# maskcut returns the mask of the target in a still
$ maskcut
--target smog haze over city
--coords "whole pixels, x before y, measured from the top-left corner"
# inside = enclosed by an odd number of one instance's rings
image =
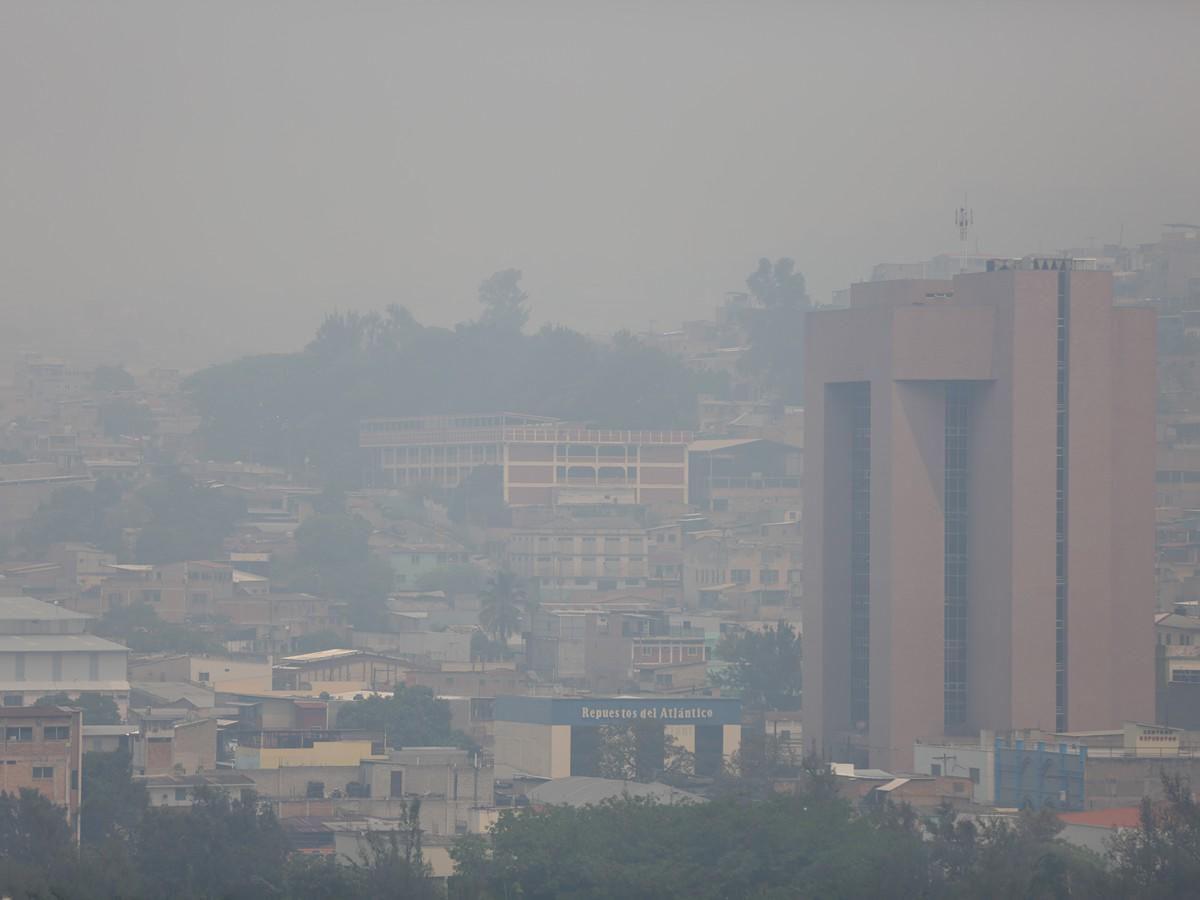
[[[9,350],[56,334],[110,362],[200,365],[250,352],[288,350],[305,341],[327,310],[405,304],[422,321],[447,326],[472,314],[477,282],[499,268],[522,268],[536,318],[596,333],[707,316],[759,256],[794,256],[819,304],[882,261],[918,260],[957,249],[952,210],[969,196],[981,251],[1004,256],[1155,238],[1161,222],[1185,219],[1200,193],[1192,90],[1200,78],[1195,10],[1185,3],[560,2],[508,2],[232,3],[8,3],[0,11],[0,103],[5,112],[0,158],[4,211],[0,234]]]
[[[0,898],[552,900],[786,898],[1185,898],[1200,885],[1200,163],[1200,4],[1181,0],[1024,2],[425,0],[0,3]]]

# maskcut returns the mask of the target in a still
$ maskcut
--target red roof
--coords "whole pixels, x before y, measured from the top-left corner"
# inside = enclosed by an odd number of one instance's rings
[[[1119,807],[1115,808],[1061,813],[1057,817],[1066,824],[1084,825],[1114,829],[1119,828],[1134,828],[1139,827],[1141,820],[1141,814],[1140,807]]]

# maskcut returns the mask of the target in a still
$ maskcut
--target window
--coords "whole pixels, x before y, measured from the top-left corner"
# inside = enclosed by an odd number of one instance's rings
[[[5,730],[5,740],[11,742],[33,742],[33,730],[32,726],[22,726],[20,727],[7,727]]]
[[[4,695],[3,700],[3,706],[8,707],[19,707],[23,706],[23,699],[21,695]]]
[[[46,726],[44,729],[44,739],[48,741],[64,741],[69,740],[70,734],[70,726]]]
[[[762,569],[759,574],[760,576],[760,582],[765,585],[774,585],[779,583],[779,571],[774,569]]]
[[[198,680],[201,682],[210,682],[210,673],[208,672],[202,671],[198,673]]]
[[[187,788],[176,788],[174,792],[174,796],[176,801],[185,801],[187,798]]]
[[[398,770],[394,770],[390,772],[390,797],[395,798],[403,797],[403,772]]]
[[[746,569],[733,569],[731,572],[731,581],[738,584],[746,584],[750,582],[751,578],[750,570]]]
[[[980,769],[972,766],[969,770],[969,776],[972,783],[979,784],[981,777]]]
[[[940,776],[942,773],[942,768],[940,764],[931,764],[931,774],[934,776]]]
[[[49,779],[53,778],[53,767],[45,766],[34,766],[32,769],[32,777],[35,779]]]

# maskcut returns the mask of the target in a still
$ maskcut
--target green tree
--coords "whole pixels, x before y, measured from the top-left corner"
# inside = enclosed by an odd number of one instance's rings
[[[370,524],[358,515],[327,514],[310,517],[296,531],[297,556],[292,560],[282,562],[278,582],[288,589],[346,600],[349,605],[349,616],[355,627],[371,630],[380,628],[385,603],[395,578],[390,566],[371,551],[368,540],[372,531]]]
[[[112,725],[121,723],[119,707],[111,698],[96,693],[82,692],[72,698],[66,691],[39,697],[34,705],[39,707],[54,706],[80,708],[83,712],[83,723],[89,725]]]
[[[109,753],[89,752],[84,755],[82,780],[85,787],[80,809],[82,842],[91,845],[102,845],[115,839],[125,839],[137,833],[148,804],[148,797],[144,784],[133,780],[130,753],[118,751]]]
[[[421,686],[412,687],[397,685],[393,696],[389,698],[374,696],[342,706],[337,713],[337,727],[344,729],[356,729],[385,736],[389,746],[444,746],[462,743],[466,736],[454,732],[450,725],[451,715],[449,705],[436,697],[431,689]]]
[[[718,657],[729,662],[732,666],[712,676],[720,686],[740,692],[745,705],[752,708],[790,710],[799,708],[801,699],[801,637],[789,623],[780,620],[774,628],[768,627],[759,632],[743,631],[727,634],[718,642],[715,652]]]
[[[353,867],[342,864],[336,857],[303,853],[293,853],[286,862],[282,895],[289,898],[303,898],[307,900],[356,900],[367,897],[359,872]]]
[[[130,863],[127,845],[119,841],[107,842],[102,848],[89,846],[78,852],[63,808],[53,804],[37,791],[22,788],[19,794],[0,793],[0,895],[17,898],[71,898],[77,900],[102,900],[106,898],[142,896],[136,872]]]
[[[160,618],[153,606],[144,602],[136,602],[127,606],[114,608],[106,612],[97,623],[95,630],[97,634],[123,643],[135,652],[144,653],[166,652],[199,654],[223,652],[224,647],[214,635],[188,626],[166,622]]]
[[[395,896],[417,900],[431,900],[442,895],[431,879],[431,868],[423,857],[419,798],[413,798],[409,803],[395,830],[367,832],[364,838],[365,847],[360,860],[351,860],[351,864],[358,870],[367,897]]]
[[[526,307],[527,294],[520,288],[521,271],[516,269],[506,269],[494,273],[480,284],[478,298],[484,309],[480,319],[480,324],[490,328],[515,332],[520,332],[528,320],[529,313]]]
[[[117,399],[109,402],[100,407],[98,414],[99,425],[108,437],[138,437],[148,435],[153,431],[154,419],[152,411],[145,404],[126,399]]]
[[[511,572],[503,570],[489,579],[482,594],[482,602],[479,618],[481,628],[503,646],[507,646],[509,638],[520,630],[522,618],[521,610],[530,600],[520,580]]]
[[[157,564],[194,560],[214,559],[221,555],[223,540],[233,532],[236,522],[246,514],[244,501],[225,495],[220,488],[198,484],[190,478],[175,471],[140,488],[136,494],[148,511],[148,518],[141,530],[136,545],[136,557],[142,562]]]
[[[18,542],[36,556],[43,556],[51,544],[59,542],[76,542],[90,544],[111,553],[120,553],[122,546],[122,531],[118,516],[118,507],[126,491],[126,486],[114,478],[100,477],[91,490],[77,485],[67,486],[57,491],[33,513],[21,530]]]
[[[468,848],[461,854],[473,884],[483,883],[490,897],[520,896],[527,899],[617,897],[636,898],[861,897],[906,898],[928,894],[927,852],[918,833],[883,829],[868,819],[854,816],[847,804],[803,794],[751,803],[722,799],[703,804],[660,805],[643,799],[624,798],[585,808],[555,807],[504,815],[493,831],[493,851],[489,860]]]
[[[106,393],[130,391],[136,389],[136,382],[132,375],[121,366],[102,365],[93,370],[92,385],[93,390]]]
[[[468,524],[472,522],[503,527],[510,519],[508,508],[504,501],[502,468],[496,464],[475,467],[464,480],[450,492],[447,508],[448,517],[457,524]]]
[[[1169,898],[1190,895],[1200,883],[1200,806],[1196,802],[1189,781],[1177,775],[1169,775],[1164,772],[1162,776],[1163,801],[1159,802],[1146,798],[1142,800],[1140,828],[1121,832],[1113,839],[1110,854],[1118,884],[1126,897]]]
[[[784,403],[801,403],[803,396],[803,333],[805,316],[810,307],[804,276],[795,270],[794,259],[782,258],[773,262],[763,257],[756,269],[746,280],[756,306],[746,310],[743,323],[749,342],[749,350],[744,359],[744,368],[759,375]]]
[[[257,799],[231,800],[223,793],[202,788],[196,791],[194,804],[187,810],[151,807],[145,811],[135,845],[135,859],[149,896],[182,900],[217,897],[250,900],[280,893],[284,882],[284,868],[288,850],[285,834],[269,807],[259,805]]]
[[[295,533],[296,544],[302,558],[320,569],[335,570],[364,565],[370,555],[368,540],[372,531],[370,524],[359,515],[324,514],[313,516],[302,523]]]
[[[0,793],[0,858],[15,861],[39,871],[53,881],[70,863],[73,837],[62,807],[56,806],[36,790],[22,788],[17,794]]]
[[[487,885],[490,869],[489,841],[482,835],[468,834],[457,839],[450,849],[450,855],[455,864],[455,873],[448,879],[447,892],[449,900],[487,900],[490,896]]]

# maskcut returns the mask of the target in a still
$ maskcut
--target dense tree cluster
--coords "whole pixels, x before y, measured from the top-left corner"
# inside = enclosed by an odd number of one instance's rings
[[[0,895],[16,898],[143,898],[185,900],[279,897],[301,900],[367,900],[380,897],[429,898],[443,896],[420,852],[419,804],[414,803],[396,832],[371,835],[361,858],[338,863],[291,853],[286,833],[270,809],[253,798],[231,799],[223,793],[200,789],[188,809],[148,806],[146,789],[131,779],[128,754],[87,754],[84,764],[85,793],[81,815],[81,844],[77,848],[63,812],[35,791],[23,790],[18,794],[0,793]]]
[[[382,313],[337,313],[329,315],[308,347],[299,353],[250,357],[201,371],[185,383],[203,418],[202,433],[209,453],[218,458],[289,466],[316,465],[326,478],[351,487],[358,484],[360,461],[356,428],[363,417],[510,410],[588,421],[602,426],[632,428],[688,427],[694,425],[697,392],[723,390],[725,378],[694,370],[625,332],[603,344],[567,328],[548,326],[531,335],[522,331],[528,314],[517,271],[508,269],[492,276],[480,286],[481,318],[448,329],[421,325],[402,307],[392,306]]]
[[[884,806],[860,815],[820,783],[791,796],[776,795],[752,803],[731,797],[703,804],[659,805],[641,798],[624,798],[585,808],[559,807],[505,814],[494,830],[491,854],[483,841],[469,836],[454,850],[459,869],[449,888],[452,897],[468,900],[578,898],[724,898],[1104,898],[1182,895],[1131,892],[1125,872],[1106,868],[1102,858],[1058,840],[1059,823],[1051,811],[1022,813],[1018,818],[980,826],[956,820],[950,808],[923,820],[906,807]]]
[[[106,435],[112,438],[131,437],[142,437],[153,432],[154,418],[149,406],[127,399],[116,399],[99,407],[98,416],[99,424]]]
[[[138,602],[126,606],[113,608],[100,617],[95,626],[95,633],[123,643],[137,653],[153,653],[164,652],[198,654],[223,652],[223,645],[211,634],[185,625],[163,621],[151,604]]]
[[[437,698],[431,689],[423,686],[408,687],[402,684],[396,686],[394,694],[387,698],[376,696],[353,702],[339,709],[337,716],[337,727],[344,729],[356,729],[384,735],[389,746],[471,746],[468,736],[452,730],[450,709],[446,702]]]
[[[355,627],[368,630],[379,629],[385,601],[393,585],[393,573],[388,563],[371,551],[369,543],[372,527],[363,517],[338,513],[317,514],[303,522],[295,532],[296,553],[294,557],[280,559],[273,581],[278,589],[328,596],[346,601],[350,620]]]
[[[216,558],[220,553],[222,542],[245,512],[244,502],[224,493],[220,489],[200,484],[176,470],[167,470],[135,487],[113,478],[99,478],[92,490],[72,485],[57,492],[37,510],[21,531],[17,542],[32,556],[41,557],[50,545],[57,542],[86,542],[122,558],[135,558],[138,562],[163,563]],[[139,536],[131,554],[125,543],[126,529],[134,530]]]
[[[794,259],[782,258],[772,262],[764,257],[746,281],[755,304],[742,312],[742,323],[750,347],[742,362],[743,369],[760,377],[784,404],[800,404],[803,398],[803,337],[805,317],[810,307],[804,275],[795,270]]]
[[[1192,895],[1200,873],[1200,813],[1185,782],[1166,779],[1164,802],[1144,804],[1142,827],[1119,834],[1104,857],[1060,840],[1061,824],[1052,810],[1023,811],[1015,817],[974,819],[960,816],[948,805],[923,818],[907,807],[887,804],[856,810],[839,796],[831,775],[810,760],[802,766],[795,793],[748,800],[733,791],[706,803],[661,804],[628,796],[585,808],[557,807],[508,811],[488,836],[465,835],[451,849],[457,872],[443,885],[434,880],[421,852],[420,805],[415,800],[392,832],[371,834],[359,858],[340,861],[290,853],[285,831],[266,806],[200,790],[191,809],[150,808],[145,790],[130,778],[128,756],[90,753],[85,760],[82,846],[76,847],[62,812],[34,791],[0,795],[0,893],[17,898],[47,897],[246,898],[450,898],[454,900],[633,898],[963,898],[1171,898]]]
[[[715,656],[730,663],[728,667],[713,674],[713,681],[741,696],[745,707],[752,709],[794,710],[800,708],[801,692],[801,638],[791,624],[781,621],[774,627],[768,627],[760,631],[740,631],[724,635],[715,647]]]

